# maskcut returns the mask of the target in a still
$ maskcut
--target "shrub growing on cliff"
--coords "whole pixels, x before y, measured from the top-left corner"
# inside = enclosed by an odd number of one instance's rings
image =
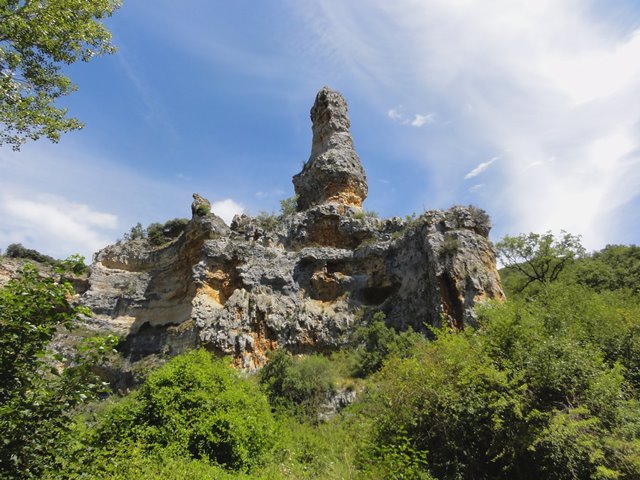
[[[206,216],[210,214],[211,212],[211,207],[208,205],[203,203],[198,205],[197,206],[195,210],[195,214],[199,216]]]
[[[280,201],[281,214],[285,216],[289,216],[295,214],[297,211],[297,207],[298,195],[294,195],[294,196],[284,199]]]
[[[14,243],[7,246],[5,254],[7,257],[14,258],[18,258],[36,261],[36,262],[48,264],[55,264],[56,260],[52,257],[43,254],[37,251],[37,250],[25,248],[22,244],[18,243]]]
[[[247,470],[263,461],[275,443],[275,423],[266,399],[257,388],[247,381],[240,379],[237,373],[223,360],[215,360],[206,350],[196,350],[175,358],[153,373],[139,390],[110,411],[103,420],[93,441],[97,447],[115,448],[123,442],[131,442],[150,452],[157,448],[166,448],[181,456],[207,460],[233,470]]]

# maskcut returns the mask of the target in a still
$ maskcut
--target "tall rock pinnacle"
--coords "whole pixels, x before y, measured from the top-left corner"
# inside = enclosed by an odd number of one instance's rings
[[[302,211],[314,206],[327,203],[337,203],[350,206],[361,207],[368,190],[365,172],[355,151],[351,134],[346,101],[340,93],[324,86],[318,93],[310,113],[311,114],[313,138],[310,158],[304,165],[302,171],[293,177],[293,183],[298,199],[298,210]]]

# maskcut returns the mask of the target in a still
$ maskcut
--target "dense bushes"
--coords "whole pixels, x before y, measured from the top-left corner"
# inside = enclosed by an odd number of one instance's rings
[[[439,478],[482,478],[555,479],[609,478],[634,479],[640,477],[640,406],[636,380],[638,367],[635,359],[627,354],[629,338],[635,338],[640,319],[638,302],[621,295],[599,294],[585,287],[555,283],[542,288],[536,297],[489,307],[480,312],[480,329],[458,333],[440,332],[435,341],[417,346],[411,358],[390,360],[382,370],[379,382],[368,401],[368,415],[377,418],[371,455],[383,461],[385,452],[402,447],[409,460],[424,457],[429,467],[422,470]]]
[[[275,425],[266,399],[257,388],[247,381],[242,381],[234,370],[222,360],[215,360],[205,350],[196,350],[174,359],[153,373],[139,390],[110,410],[99,424],[92,444],[114,448],[125,441],[151,452],[158,448],[166,449],[184,458],[203,459],[230,469],[244,471],[262,462],[273,446],[275,438]]]
[[[52,265],[56,263],[56,260],[52,257],[41,253],[36,250],[25,248],[22,244],[18,243],[14,243],[7,246],[5,253],[6,256],[10,258],[20,258],[24,259],[33,260],[40,263],[50,264]]]
[[[425,337],[410,330],[400,333],[385,324],[385,314],[378,311],[373,317],[370,324],[361,326],[355,333],[353,337],[355,359],[353,372],[356,376],[365,377],[379,370],[388,357],[404,357],[408,355],[412,346]]]
[[[640,247],[633,245],[629,246],[621,245],[608,245],[603,249],[579,260],[569,272],[569,276],[579,283],[590,287],[598,291],[626,289],[635,294],[640,294]]]

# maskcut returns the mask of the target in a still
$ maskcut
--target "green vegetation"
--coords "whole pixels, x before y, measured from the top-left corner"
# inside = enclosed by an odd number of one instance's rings
[[[6,249],[4,256],[11,258],[17,258],[27,260],[32,260],[39,263],[53,267],[54,271],[61,275],[65,275],[72,274],[76,276],[83,275],[88,271],[88,267],[84,262],[84,257],[76,254],[72,255],[64,260],[57,260],[50,256],[41,253],[33,249],[28,249],[19,243],[15,243],[9,245]]]
[[[197,206],[195,210],[195,214],[199,216],[206,216],[210,214],[211,213],[211,209],[210,205],[203,203],[202,203],[198,205]]]
[[[385,324],[385,314],[377,311],[373,316],[371,324],[361,327],[355,332],[353,341],[355,345],[354,355],[355,359],[353,370],[354,376],[365,377],[380,370],[385,360],[390,357],[403,358],[408,355],[412,347],[422,339],[421,335],[415,333],[410,329],[406,332],[399,333]]]
[[[195,350],[172,360],[152,374],[138,391],[109,409],[88,437],[88,442],[92,449],[100,449],[109,455],[112,450],[128,461],[128,449],[160,455],[168,454],[185,459],[204,459],[208,462],[232,470],[245,471],[263,462],[275,443],[275,424],[265,397],[250,382],[241,380],[236,372],[222,360],[215,360],[205,350]],[[105,457],[105,464],[96,464],[96,473],[107,473],[111,467]]]
[[[17,447],[2,447],[2,478],[18,478],[26,470],[35,478],[136,479],[344,479],[605,479],[634,480],[640,477],[640,298],[638,294],[638,248],[608,245],[603,251],[567,261],[558,275],[520,287],[525,274],[514,268],[508,274],[519,276],[505,303],[490,303],[479,309],[477,325],[460,331],[433,330],[431,340],[411,331],[398,332],[386,324],[380,311],[356,331],[348,348],[330,355],[293,356],[281,350],[272,353],[266,366],[256,375],[240,375],[223,359],[215,359],[202,349],[177,357],[150,374],[144,386],[127,396],[94,402],[70,417],[75,403],[58,407],[52,420],[37,414],[22,415],[22,409],[41,411],[30,396],[22,396],[20,407],[2,408],[3,432],[36,432]],[[360,393],[355,403],[327,421],[320,420],[326,402],[347,387]],[[47,301],[37,292],[20,295],[12,289],[12,309],[23,320],[34,316],[34,306]],[[2,388],[17,390],[10,371],[2,380]],[[51,337],[44,335],[37,347],[41,352]],[[38,358],[38,369],[29,371],[44,375],[44,363]],[[24,470],[11,463],[16,450]],[[19,343],[34,344],[27,335]],[[31,382],[43,387],[32,372]],[[16,364],[2,361],[3,368]],[[6,346],[13,337],[7,333]]]
[[[626,289],[635,294],[640,294],[640,247],[633,245],[629,246],[619,245],[607,245],[603,250],[596,252],[577,261],[569,271],[569,275],[577,282],[590,287],[597,291]]]
[[[284,199],[280,201],[281,213],[284,216],[289,216],[295,214],[297,211],[297,207],[298,195],[294,195],[294,196]]]
[[[71,329],[81,316],[90,313],[85,308],[70,304],[73,290],[70,284],[57,282],[54,278],[41,277],[34,266],[26,265],[18,277],[8,282],[0,291],[0,428],[2,432],[2,444],[0,450],[0,477],[8,479],[39,478],[46,470],[55,469],[57,453],[69,428],[73,409],[104,389],[93,372],[91,367],[100,363],[103,356],[111,350],[117,339],[113,337],[88,339],[73,358],[64,358],[46,349],[59,328]]]
[[[319,355],[312,355],[302,358],[293,358],[282,350],[277,350],[272,354],[268,363],[261,371],[259,377],[271,403],[276,409],[284,411],[297,418],[306,419],[312,422],[317,420],[320,406],[335,390],[335,373],[328,359]]]
[[[55,142],[59,140],[61,133],[81,128],[82,124],[76,119],[66,117],[67,109],[56,106],[56,100],[72,92],[77,88],[67,76],[62,73],[63,68],[80,60],[85,62],[98,55],[112,53],[115,49],[111,42],[111,35],[101,22],[121,6],[118,0],[94,0],[90,2],[79,0],[37,1],[5,0],[0,3],[0,115],[0,145],[9,144],[17,151],[26,140],[35,140],[44,136]]]
[[[514,288],[518,291],[524,291],[531,283],[546,284],[557,280],[562,271],[576,259],[584,255],[585,251],[580,242],[580,237],[563,232],[560,238],[556,238],[550,231],[544,234],[532,233],[519,235],[515,237],[506,236],[496,244],[497,259],[504,266],[517,272],[520,283]]]
[[[273,232],[277,229],[279,222],[279,217],[274,213],[270,213],[266,211],[262,211],[257,215],[256,219],[258,223],[263,230],[267,232]]]
[[[361,220],[363,220],[366,218],[376,219],[379,218],[379,213],[373,210],[366,210],[362,209],[354,214],[354,218]]]
[[[161,246],[166,244],[181,235],[184,231],[189,221],[187,218],[175,218],[168,221],[163,224],[159,223],[153,223],[144,228],[140,222],[131,228],[130,232],[124,234],[123,239],[125,242],[135,240],[145,240],[154,246]],[[206,208],[206,205],[200,205]]]

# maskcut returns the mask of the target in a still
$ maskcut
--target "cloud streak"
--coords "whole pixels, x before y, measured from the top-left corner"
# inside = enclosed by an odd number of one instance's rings
[[[433,123],[436,121],[436,116],[434,113],[422,114],[417,113],[410,115],[404,113],[402,105],[392,108],[387,111],[387,117],[394,121],[403,125],[419,128],[425,125]]]
[[[482,162],[476,167],[464,176],[464,179],[467,180],[476,177],[487,170],[494,162],[498,160],[498,157],[494,157],[486,162]]]

